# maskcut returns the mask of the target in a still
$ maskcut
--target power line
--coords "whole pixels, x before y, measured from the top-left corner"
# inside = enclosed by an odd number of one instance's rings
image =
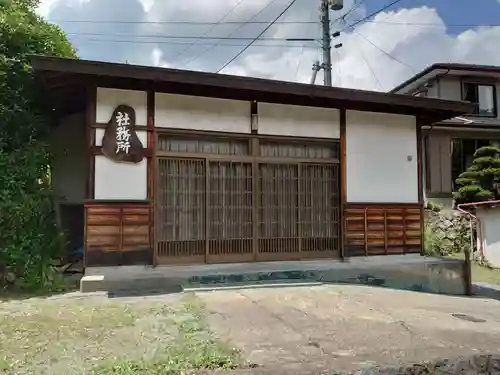
[[[383,87],[379,79],[371,65],[365,55],[361,49],[360,48],[359,52],[374,77],[381,91],[383,91]]]
[[[207,36],[196,36],[174,35],[145,34],[120,34],[98,33],[66,33],[66,35],[83,36],[101,36],[133,38],[148,38],[171,39],[179,39],[212,40],[242,40],[247,41],[255,39],[252,37],[233,37],[229,36],[225,37],[219,37],[215,36],[211,37]],[[290,38],[261,38],[261,40],[266,41],[293,41],[293,39],[300,39],[296,38],[288,37]],[[303,37],[299,38],[302,39]]]
[[[365,62],[375,79],[377,84],[381,91],[383,91],[383,87],[380,81],[373,68],[366,57],[361,48],[359,48],[359,52],[361,56]],[[347,22],[344,18],[343,21],[347,26],[348,24]]]
[[[267,5],[258,12],[253,15],[247,22],[248,23],[244,23],[234,30],[227,36],[230,37],[235,34],[235,33],[241,29],[251,21],[252,21],[266,10],[273,4],[278,0],[271,0]],[[198,58],[202,56],[206,53],[214,49],[215,45],[206,49],[199,54],[181,63],[181,65],[186,65],[190,63]]]
[[[93,42],[116,43],[146,44],[176,45],[187,46],[191,44],[189,43],[178,42],[172,41],[150,41],[136,40],[138,41],[130,40],[108,39],[82,39],[86,42]],[[275,48],[279,47],[294,48],[307,48],[314,49],[318,46],[310,45],[298,45],[276,44],[254,44],[254,46],[262,47]],[[196,45],[203,46],[208,46],[231,47],[243,47],[247,45],[246,43],[226,43],[222,44],[213,42],[215,43],[199,43]]]
[[[214,22],[188,21],[139,21],[89,20],[50,20],[47,22],[62,23],[85,23],[108,24],[147,24],[170,25],[209,26],[213,25],[217,26],[228,25],[255,24],[268,24],[272,21],[236,21]],[[448,27],[498,27],[500,24],[480,24],[458,23],[449,24],[435,23],[403,22],[381,21],[365,20],[361,22],[379,24],[397,25],[418,26],[441,27],[443,26]],[[317,21],[279,21],[274,24],[317,24]],[[331,21],[333,22],[337,21],[340,19],[355,10],[351,8],[345,15]],[[362,1],[355,6],[354,7],[356,8],[365,1]]]
[[[414,72],[416,72],[416,69],[413,67],[403,62],[380,47],[374,43],[364,35],[358,32],[354,29],[352,29],[354,33],[355,33],[363,38],[369,43],[380,51],[387,56],[393,60],[409,68]]]
[[[340,63],[341,57],[340,58],[340,53],[339,49],[336,49],[337,55],[337,76],[340,88],[341,86],[342,88],[342,76]]]
[[[216,25],[228,25],[251,24],[267,24],[272,21],[231,21],[213,22],[191,21],[130,21],[108,20],[47,20],[47,22],[62,23],[85,23],[108,24],[145,24],[174,25],[198,25],[203,26]],[[279,21],[274,24],[316,24],[316,21]]]
[[[229,16],[236,11],[237,8],[242,4],[244,0],[239,0],[239,2],[231,9],[227,12],[220,18],[218,22],[212,25],[202,36],[203,38],[207,35]],[[198,40],[192,43],[191,44],[181,51],[175,54],[172,58],[173,59],[180,55],[181,55],[189,50],[192,45],[198,44],[197,41],[202,38],[198,38]]]
[[[293,80],[297,81],[298,76],[303,58],[305,50],[305,42],[302,42],[302,47],[297,65],[296,70],[295,79]],[[310,15],[309,20],[311,20],[314,14],[314,12],[311,12]],[[306,34],[309,32],[310,28],[310,26],[308,26],[306,30]]]
[[[331,24],[333,25],[336,21],[343,20],[345,21],[346,17],[351,13],[360,7],[366,0],[362,0],[357,3],[354,3],[352,7],[343,15],[333,20]]]
[[[221,71],[234,61],[240,56],[256,41],[266,32],[270,29],[271,26],[275,24],[275,22],[285,14],[288,10],[297,0],[292,0],[289,4],[269,25],[260,33],[245,47],[237,54],[220,68],[215,72],[218,73]]]
[[[353,23],[354,24],[347,25],[347,27],[343,30],[341,31],[345,31],[347,28],[351,28],[361,23],[378,14],[389,8],[394,5],[402,1],[403,0],[395,0],[381,8],[374,12]]]

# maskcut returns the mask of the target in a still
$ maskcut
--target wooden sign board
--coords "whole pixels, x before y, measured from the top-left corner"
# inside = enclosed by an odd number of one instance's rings
[[[138,163],[142,161],[144,157],[144,148],[135,131],[136,120],[135,111],[132,107],[125,105],[119,105],[114,111],[103,136],[102,141],[102,153],[107,157],[117,162],[123,162]]]

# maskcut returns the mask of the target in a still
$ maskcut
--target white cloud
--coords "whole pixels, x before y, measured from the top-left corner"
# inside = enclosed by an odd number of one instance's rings
[[[37,14],[43,17],[47,17],[52,9],[52,7],[59,1],[57,0],[44,0],[42,1],[41,1],[39,6],[37,10]]]
[[[102,0],[44,0],[39,11],[46,17],[60,19],[114,19],[143,21],[133,25],[101,24],[62,24],[64,29],[75,34],[70,36],[84,59],[88,58],[144,64],[194,70],[216,71],[239,52],[249,40],[233,40],[153,39],[159,43],[144,43],[151,38],[127,38],[137,43],[90,42],[82,33],[96,30],[104,35],[98,38],[114,39],[113,34],[143,35],[147,34],[197,36],[226,36],[250,38],[256,37],[266,24],[228,25],[184,25],[172,24],[164,21],[193,21],[216,22],[236,6],[241,0],[113,0],[108,0],[109,10],[102,10]],[[347,29],[335,42],[341,42],[343,47],[332,52],[334,85],[365,89],[388,90],[431,63],[438,62],[461,62],[500,65],[500,56],[494,47],[500,45],[500,27],[483,27],[467,30],[458,35],[450,34],[444,22],[435,9],[423,7],[379,13],[372,21],[358,25],[355,32]],[[222,73],[255,76],[305,82],[310,80],[313,62],[321,57],[318,43],[308,42],[303,50],[301,44],[283,41],[270,42],[258,41],[233,63],[224,69]],[[278,0],[261,12],[271,0],[244,0],[227,16],[226,21],[247,21],[253,17],[253,21],[269,21],[275,18],[290,0]],[[265,38],[320,37],[321,33],[318,24],[276,24],[265,34]],[[318,7],[311,5],[310,0],[299,0],[279,21],[318,21]],[[367,12],[361,7],[347,17],[349,22],[363,17]],[[345,0],[344,14],[352,5],[354,0]],[[119,6],[128,11],[118,15],[112,10]],[[337,22],[332,30],[341,29],[345,26]],[[316,79],[318,84],[324,78],[321,72]],[[334,12],[331,17],[338,18],[342,13]]]
[[[162,61],[163,56],[163,52],[159,49],[155,47],[152,52],[151,55],[152,61],[152,65],[158,67],[162,67],[167,68],[169,67],[168,64]]]

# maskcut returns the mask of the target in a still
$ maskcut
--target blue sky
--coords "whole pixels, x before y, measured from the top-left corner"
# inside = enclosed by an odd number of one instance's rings
[[[403,0],[391,9],[406,8],[417,8],[422,6],[426,6],[435,8],[445,23],[449,25],[459,24],[478,25],[500,25],[500,2],[497,0]],[[381,8],[392,1],[388,0],[366,0],[364,3],[366,6],[368,14]],[[457,34],[467,29],[467,27],[450,27],[450,33]]]
[[[258,34],[267,24],[223,25],[174,25],[171,21],[219,21],[226,15],[225,21],[270,21],[283,11],[292,0],[42,0],[40,12],[46,18],[57,21],[66,32],[82,58],[88,59],[160,66],[194,70],[216,71],[241,51],[248,42]],[[357,25],[355,31],[347,30],[338,40],[344,47],[333,52],[334,84],[339,86],[386,91],[434,62],[458,62],[500,65],[500,0],[402,0],[396,5],[367,22]],[[320,37],[320,27],[317,23],[319,0],[297,0],[279,21],[316,22],[312,24],[274,24],[263,37],[280,39],[274,42],[260,40],[226,68],[222,73],[236,74],[305,82],[309,81],[312,63],[321,56],[318,42],[301,43],[285,41],[293,36]],[[349,15],[348,20],[351,24],[394,0],[364,0],[357,10]],[[199,36],[248,38],[245,40],[200,40]],[[344,0],[346,11],[361,0]],[[126,21],[131,23],[114,23],[106,21]],[[489,24],[497,27],[474,27]],[[339,12],[332,14],[332,19],[338,17]],[[180,36],[176,40],[168,36]]]

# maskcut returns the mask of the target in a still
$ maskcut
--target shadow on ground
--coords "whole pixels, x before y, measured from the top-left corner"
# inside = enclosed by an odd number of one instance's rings
[[[475,297],[488,298],[498,300],[500,301],[500,285],[496,285],[479,283],[475,283],[474,285],[473,283],[473,294]]]

